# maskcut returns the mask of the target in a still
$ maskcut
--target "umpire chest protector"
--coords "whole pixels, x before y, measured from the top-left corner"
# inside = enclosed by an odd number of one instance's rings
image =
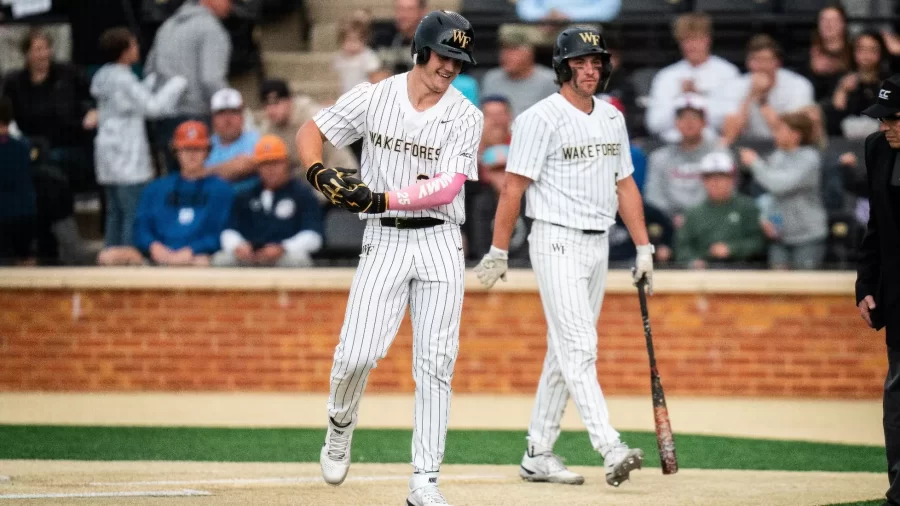
[[[601,58],[602,64],[601,78],[598,87],[598,91],[605,91],[612,72],[610,57],[605,40],[601,33],[597,30],[589,28],[569,28],[558,34],[553,53],[552,64],[560,84],[572,79],[573,73],[568,61],[572,58],[590,55],[597,55]]]

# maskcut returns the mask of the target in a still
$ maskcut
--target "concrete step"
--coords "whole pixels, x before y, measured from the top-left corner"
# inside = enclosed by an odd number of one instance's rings
[[[305,80],[293,80],[289,82],[292,93],[308,95],[317,101],[325,105],[334,103],[341,95],[340,83],[336,79],[332,81],[324,80],[317,80],[313,81]]]
[[[323,79],[332,80],[337,79],[337,75],[332,68],[334,52],[311,52],[307,53],[291,52],[276,52],[268,51],[262,54],[267,76],[282,78],[289,81],[296,80],[308,80]]]

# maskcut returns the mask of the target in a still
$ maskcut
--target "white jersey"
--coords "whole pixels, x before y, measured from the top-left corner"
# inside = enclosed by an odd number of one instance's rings
[[[432,178],[439,173],[462,173],[470,180],[477,180],[477,152],[483,129],[483,114],[454,87],[450,86],[438,103],[423,112],[415,111],[408,97],[407,86],[408,72],[384,80],[376,84],[361,83],[339,98],[336,104],[320,111],[313,119],[325,137],[339,149],[363,137],[360,177],[374,193],[401,189],[416,183],[422,175]],[[359,214],[364,219],[379,219],[383,217],[431,217],[461,225],[465,220],[464,192],[461,191],[450,204],[420,211],[390,211],[380,214]]]
[[[593,111],[588,115],[575,107],[557,92],[542,100],[517,117],[512,128],[512,139],[506,170],[526,177],[534,181],[526,191],[526,213],[528,217],[571,228],[586,230],[607,230],[614,224],[618,207],[617,182],[632,175],[633,169],[628,136],[623,115],[611,104],[595,98]]]

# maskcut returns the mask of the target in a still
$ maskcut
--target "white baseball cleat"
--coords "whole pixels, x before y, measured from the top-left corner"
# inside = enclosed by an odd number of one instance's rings
[[[630,449],[626,444],[619,442],[608,451],[604,457],[604,465],[606,472],[606,480],[609,485],[617,487],[623,482],[629,479],[631,470],[641,469],[644,456],[642,449]]]
[[[337,426],[329,416],[329,425],[325,440],[320,455],[320,463],[323,477],[326,482],[332,485],[340,485],[345,479],[348,473],[350,465],[352,431],[356,424],[355,416],[350,424],[344,427]]]
[[[437,475],[414,474],[409,483],[410,491],[406,502],[407,506],[427,506],[440,505],[449,506],[449,504],[440,491],[437,485]]]
[[[533,482],[544,482],[564,484],[579,485],[584,484],[584,477],[578,474],[568,470],[559,457],[551,452],[535,453],[533,447],[529,446],[522,460],[519,472],[521,478],[526,481]]]

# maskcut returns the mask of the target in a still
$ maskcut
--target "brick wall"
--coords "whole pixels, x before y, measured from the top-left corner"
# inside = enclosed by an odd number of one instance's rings
[[[172,390],[327,391],[331,360],[346,303],[346,292],[169,290],[0,290],[0,390],[109,391]],[[735,395],[878,398],[886,366],[883,335],[865,328],[847,296],[810,296],[657,294],[649,301],[659,367],[667,393],[686,395]],[[463,316],[460,355],[453,384],[456,392],[534,393],[545,350],[545,326],[537,293],[467,293]],[[611,293],[606,298],[600,324],[599,376],[605,392],[615,395],[649,392],[648,364],[636,296]],[[390,353],[371,376],[369,391],[402,392],[412,391],[410,325],[405,321]]]

